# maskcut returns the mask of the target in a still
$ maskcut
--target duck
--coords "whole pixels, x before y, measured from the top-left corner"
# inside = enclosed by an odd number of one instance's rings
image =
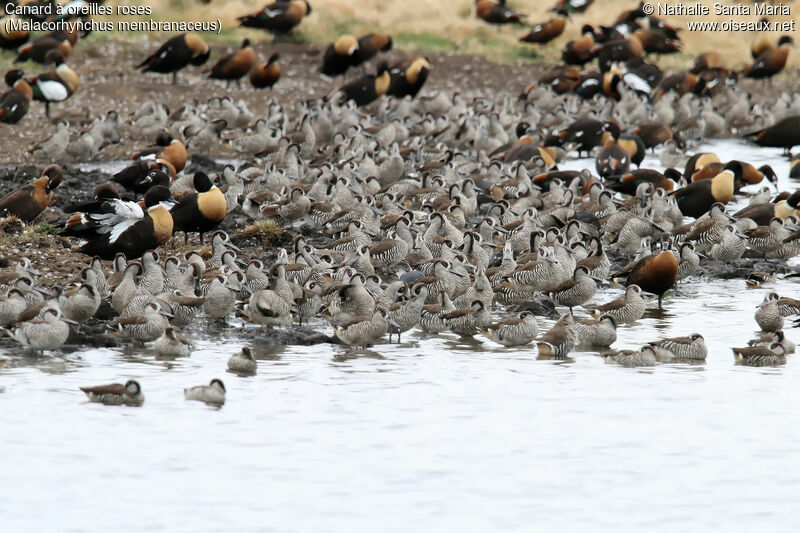
[[[596,45],[594,30],[592,26],[587,24],[582,27],[580,38],[570,41],[563,48],[561,57],[564,63],[568,65],[576,65],[581,66],[593,60],[596,56],[598,49]]]
[[[64,61],[60,55],[53,60],[56,66],[55,70],[44,73],[27,79],[31,87],[34,100],[44,102],[45,106],[45,116],[50,119],[50,104],[54,102],[62,102],[66,100],[76,92],[80,86],[81,82],[79,77],[75,71],[68,65]]]
[[[180,173],[185,169],[188,158],[186,147],[182,141],[168,132],[161,132],[156,138],[156,143],[143,149],[132,156],[132,160],[144,160],[150,163],[149,169],[153,170],[155,165],[161,165],[163,161],[170,163],[175,173]],[[163,171],[163,169],[155,168]]]
[[[208,404],[221,405],[225,403],[226,390],[223,382],[219,379],[212,379],[208,385],[202,385],[184,389],[184,399],[190,401],[200,401]]]
[[[76,323],[82,323],[93,317],[96,313],[100,306],[102,298],[96,284],[96,275],[94,271],[90,269],[84,269],[81,274],[83,281],[78,285],[70,288],[63,292],[59,298],[59,304],[65,316]]]
[[[188,232],[199,232],[201,244],[203,243],[203,235],[207,232],[215,229],[220,224],[227,214],[227,203],[224,195],[221,191],[204,172],[196,172],[193,181],[195,190],[178,196],[177,202],[170,211],[173,222],[173,232],[182,231],[186,234],[186,239],[188,243]]]
[[[704,337],[698,333],[694,333],[688,336],[669,338],[647,344],[653,347],[658,359],[663,361],[686,360],[691,360],[696,361],[705,360],[708,354],[708,350],[705,344]]]
[[[182,357],[189,356],[194,347],[190,341],[178,333],[176,329],[172,327],[167,327],[164,332],[154,343],[154,350],[157,355],[164,357]]]
[[[778,366],[786,364],[787,359],[785,347],[777,341],[768,346],[751,346],[739,348],[731,348],[738,364],[750,366]]]
[[[117,326],[111,333],[122,338],[128,338],[138,343],[142,343],[154,341],[163,335],[169,324],[167,317],[171,317],[172,315],[163,310],[160,304],[156,302],[151,302],[146,304],[142,313],[138,315],[124,317],[122,316],[113,318]]]
[[[85,393],[90,402],[110,405],[141,406],[144,402],[144,396],[140,384],[135,380],[129,380],[124,384],[114,384],[86,387],[81,387],[80,390]]]
[[[257,371],[257,362],[253,355],[251,348],[247,346],[244,346],[239,353],[232,355],[227,362],[227,367],[230,372],[240,375],[249,376],[255,375]]]
[[[394,64],[390,70],[390,86],[386,93],[399,99],[408,96],[415,98],[425,83],[432,68],[428,59],[423,56],[415,56],[404,61]]]
[[[576,344],[576,336],[573,318],[571,314],[563,314],[555,324],[541,337],[536,340],[537,348],[539,354],[545,356],[552,356],[561,358],[566,357]]]
[[[172,85],[178,85],[178,72],[189,65],[202,66],[210,58],[210,49],[206,42],[196,33],[183,33],[172,38],[165,42],[159,49],[136,66],[144,72],[172,73]]]
[[[327,47],[323,55],[323,60],[320,72],[326,76],[337,76],[344,75],[352,67],[356,66],[359,62],[360,47],[358,39],[354,35],[347,34],[341,36]]]
[[[742,73],[745,77],[759,79],[766,78],[770,78],[781,72],[785,68],[789,53],[789,47],[793,45],[794,41],[791,36],[785,35],[780,37],[777,48],[765,50],[755,59],[754,63],[744,70]]]
[[[745,137],[751,139],[756,144],[763,147],[768,147],[783,148],[784,154],[790,157],[792,148],[800,143],[800,115],[793,115],[781,119],[771,126],[746,134]]]
[[[389,307],[389,318],[396,323],[398,327],[389,326],[389,342],[391,342],[392,334],[397,334],[397,342],[401,343],[401,334],[409,330],[418,324],[420,320],[422,311],[429,293],[428,288],[422,284],[415,284],[411,290],[411,298],[403,302],[396,302]]]
[[[778,303],[781,297],[775,292],[771,292],[766,294],[762,302],[757,306],[755,314],[755,320],[763,332],[775,332],[783,329],[784,321],[784,317],[781,315]]]
[[[378,66],[376,75],[369,74],[344,85],[330,93],[327,98],[332,101],[342,96],[345,101],[353,101],[358,106],[364,106],[373,102],[383,95],[387,93],[390,85],[391,79],[387,63],[382,61]]]
[[[617,178],[610,177],[607,182],[607,187],[613,190],[627,194],[632,195],[636,194],[636,190],[642,183],[649,183],[653,185],[654,189],[660,188],[667,192],[672,192],[678,180],[680,180],[680,172],[671,168],[666,169],[663,173],[653,169],[644,169],[640,168],[622,175]]]
[[[23,322],[13,330],[5,330],[9,337],[32,351],[41,353],[45,351],[55,350],[66,344],[70,331],[69,324],[77,324],[63,315],[58,306],[44,309],[40,320],[35,319]]]
[[[576,266],[572,279],[566,281],[561,284],[550,292],[550,297],[556,305],[568,306],[571,315],[574,307],[581,305],[589,301],[595,294],[597,287],[596,283],[590,276],[588,267],[584,266]]]
[[[72,50],[72,43],[66,38],[49,35],[43,35],[29,43],[24,45],[17,50],[18,55],[13,62],[14,64],[27,61],[33,61],[37,63],[44,64],[48,63],[53,52],[65,57],[69,56]]]
[[[481,328],[487,325],[491,322],[491,316],[484,303],[479,300],[474,300],[468,307],[455,310],[446,314],[442,315],[450,331],[462,337],[471,337],[479,333]]]
[[[146,193],[144,199],[144,209],[137,203],[114,199],[105,201],[99,213],[77,213],[67,220],[60,234],[80,237],[88,241],[77,250],[81,253],[107,260],[114,259],[117,253],[123,253],[129,259],[139,258],[148,250],[153,250],[170,238],[173,231],[173,220],[169,210],[176,204],[167,187],[155,186]]]
[[[525,15],[517,13],[510,9],[506,5],[506,0],[476,0],[475,7],[477,17],[488,23],[493,24],[500,25],[513,23],[520,24]]]
[[[159,168],[158,160],[140,160],[129,166],[112,176],[112,181],[119,184],[127,191],[134,193],[136,196],[147,193],[150,188],[157,186],[169,187],[171,179],[169,175]],[[113,195],[104,199],[113,199]]]
[[[392,49],[393,43],[392,37],[386,34],[374,33],[369,33],[357,38],[359,51],[355,59],[357,67],[375,57],[381,52],[387,52]]]
[[[13,324],[17,321],[17,317],[28,307],[24,294],[20,289],[12,288],[3,295],[0,295],[0,327],[7,327]]]
[[[619,324],[623,324],[632,323],[638,320],[644,315],[646,305],[641,295],[642,289],[636,285],[628,285],[626,288],[625,296],[595,307],[591,307],[592,314],[598,317],[605,315],[609,315]]]
[[[276,35],[283,35],[292,33],[295,28],[302,22],[303,18],[311,13],[311,5],[305,0],[280,0],[266,6],[257,12],[237,18],[241,26],[257,28],[265,30]]]
[[[228,54],[216,62],[210,70],[209,79],[226,80],[226,87],[229,86],[231,81],[236,81],[237,87],[241,88],[241,78],[250,73],[258,61],[258,58],[253,48],[249,39],[244,39],[239,50],[232,54]]]
[[[557,0],[556,4],[550,10],[567,17],[577,13],[583,13],[593,4],[594,0]]]
[[[560,131],[557,135],[563,143],[575,143],[579,156],[581,152],[585,152],[589,153],[594,147],[604,145],[611,139],[617,139],[620,135],[620,131],[619,126],[615,123],[586,117],[576,120],[566,128]]]
[[[724,170],[712,178],[692,182],[685,187],[668,193],[675,198],[682,215],[697,218],[708,212],[715,203],[727,204],[733,197],[735,189],[735,178],[734,169],[741,167],[735,162],[731,162],[725,165]]]
[[[280,80],[281,74],[281,67],[279,63],[280,56],[279,53],[273,53],[268,60],[257,64],[250,72],[249,77],[252,86],[258,89],[271,88]]]
[[[617,321],[611,314],[602,314],[594,320],[586,320],[575,322],[576,344],[599,347],[608,347],[617,340]]]
[[[346,345],[357,346],[365,349],[379,340],[387,333],[390,325],[399,329],[399,325],[390,319],[388,311],[384,308],[376,308],[375,312],[370,316],[356,316],[344,323],[331,323],[336,337]],[[323,314],[323,317],[330,321],[333,317]]]
[[[613,363],[629,368],[642,367],[651,367],[656,365],[656,356],[654,348],[646,344],[637,350],[624,350],[604,356],[606,362]]]
[[[633,266],[625,281],[626,286],[634,286],[643,291],[658,295],[658,308],[662,310],[662,302],[664,294],[675,285],[679,265],[675,254],[671,249],[671,243],[667,240],[662,240],[660,253],[642,258]]]
[[[261,289],[255,292],[251,295],[248,302],[242,310],[242,314],[248,322],[269,327],[278,326],[289,326],[292,322],[291,308],[292,302],[289,302],[278,293],[272,290]]]
[[[6,195],[0,201],[0,217],[12,215],[17,217],[26,223],[30,223],[48,207],[53,198],[53,192],[60,184],[64,176],[62,168],[56,164],[46,167],[41,177]]]
[[[530,343],[537,337],[538,331],[538,324],[535,315],[529,311],[521,311],[517,316],[499,321],[485,326],[481,329],[481,333],[488,338],[504,346],[522,346]]]
[[[27,43],[30,37],[30,31],[25,30],[21,25],[22,21],[17,15],[8,15],[0,18],[0,49],[11,50],[15,50]]]
[[[20,70],[12,70],[7,73],[5,77],[6,83],[11,86],[10,90],[0,96],[0,123],[17,124],[27,115],[30,105],[30,103],[34,96],[33,91],[28,81],[24,77],[24,73]]]
[[[762,332],[757,339],[748,341],[748,346],[770,346],[772,343],[777,342],[783,346],[787,354],[793,354],[796,350],[796,344],[790,340],[786,338],[783,331],[781,330],[774,332]]]
[[[555,17],[547,21],[534,25],[528,33],[519,39],[522,42],[545,44],[557,38],[563,34],[566,24],[567,19],[562,17]]]

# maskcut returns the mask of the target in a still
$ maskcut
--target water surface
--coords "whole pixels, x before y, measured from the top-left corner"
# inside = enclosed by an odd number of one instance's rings
[[[791,530],[796,523],[800,505],[794,495],[800,486],[800,427],[795,423],[800,394],[800,365],[793,355],[784,368],[736,367],[729,347],[744,345],[758,330],[752,314],[767,290],[798,298],[797,284],[783,279],[759,289],[746,289],[744,281],[701,278],[686,280],[667,299],[663,314],[652,303],[644,319],[621,329],[615,348],[636,347],[644,342],[698,331],[705,336],[710,352],[705,365],[664,364],[645,370],[608,365],[594,352],[573,352],[567,361],[538,361],[533,347],[506,349],[481,337],[466,341],[449,334],[426,338],[415,332],[403,335],[403,344],[381,344],[364,353],[339,346],[258,348],[258,376],[243,379],[225,372],[227,358],[256,336],[258,329],[233,321],[237,329],[210,329],[202,319],[185,331],[199,346],[190,358],[159,362],[148,349],[87,349],[35,359],[13,352],[0,354],[10,362],[0,371],[1,471],[0,514],[3,531],[80,531],[113,528],[153,531],[303,531],[526,530],[680,530]],[[116,408],[87,403],[78,386],[138,378],[147,397],[143,408]],[[712,146],[721,157],[773,164],[783,190],[794,189],[779,150],[762,149],[722,140]],[[183,400],[182,388],[207,382],[222,377],[228,389],[228,402],[221,410]],[[598,290],[598,303],[619,296],[620,289]],[[564,168],[583,168],[585,159],[564,164]],[[787,325],[787,336],[797,342],[800,336]],[[658,160],[650,157],[643,166],[658,167]]]

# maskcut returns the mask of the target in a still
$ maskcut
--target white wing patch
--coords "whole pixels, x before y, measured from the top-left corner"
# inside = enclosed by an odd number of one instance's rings
[[[52,102],[65,101],[69,95],[65,86],[59,82],[50,80],[39,80],[38,85],[45,99]]]
[[[113,212],[109,213],[95,214],[91,215],[91,219],[97,223],[100,227],[97,231],[103,234],[110,233],[110,243],[114,243],[124,231],[137,222],[144,218],[144,212],[137,202],[130,202],[114,199],[113,202]]]
[[[135,224],[138,220],[130,219],[122,222],[118,224],[113,227],[109,237],[109,243],[114,244],[124,232],[126,230]]]
[[[650,85],[643,79],[641,77],[631,73],[626,73],[623,77],[624,82],[630,87],[635,90],[640,92],[649,93],[651,89]]]

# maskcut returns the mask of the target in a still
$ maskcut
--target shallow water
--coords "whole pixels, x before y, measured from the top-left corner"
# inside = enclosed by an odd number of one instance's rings
[[[667,299],[663,314],[652,303],[644,319],[620,330],[615,348],[638,347],[642,342],[698,331],[705,336],[710,352],[705,365],[665,364],[644,371],[608,365],[594,352],[573,352],[567,362],[537,360],[534,348],[505,349],[481,337],[466,342],[446,333],[433,339],[406,333],[401,344],[381,344],[366,352],[351,352],[340,346],[258,348],[258,376],[243,379],[225,372],[227,358],[259,331],[249,326],[218,331],[201,321],[185,331],[199,345],[190,358],[158,362],[149,350],[92,349],[35,359],[0,352],[9,362],[0,372],[1,471],[0,512],[3,531],[79,531],[127,525],[144,531],[249,530],[305,531],[518,530],[653,528],[660,530],[752,529],[768,523],[770,531],[791,529],[800,507],[793,495],[800,485],[800,427],[794,423],[799,397],[800,364],[793,355],[784,368],[735,367],[730,347],[744,345],[758,329],[752,314],[767,290],[797,297],[797,283],[780,280],[759,289],[747,289],[743,281],[694,278],[682,283]],[[116,408],[87,403],[78,386],[138,378],[147,398],[143,408]],[[779,150],[759,149],[733,141],[718,141],[713,148],[722,157],[772,163],[784,190],[794,188]],[[214,376],[225,380],[229,402],[219,410],[183,400],[181,388],[208,382]],[[619,296],[620,289],[599,289],[598,303]],[[574,161],[563,167],[580,169],[586,161]],[[800,336],[787,325],[788,337],[797,342]],[[649,157],[644,166],[659,166]],[[542,330],[553,322],[540,320]]]

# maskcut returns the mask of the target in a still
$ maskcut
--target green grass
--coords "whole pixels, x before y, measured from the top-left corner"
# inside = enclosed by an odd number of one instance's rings
[[[39,234],[53,235],[57,234],[60,230],[59,226],[44,222],[38,224],[34,227],[34,231]]]
[[[454,51],[457,47],[455,43],[448,38],[437,35],[426,33],[398,33],[392,37],[398,48],[402,48],[426,51]]]

